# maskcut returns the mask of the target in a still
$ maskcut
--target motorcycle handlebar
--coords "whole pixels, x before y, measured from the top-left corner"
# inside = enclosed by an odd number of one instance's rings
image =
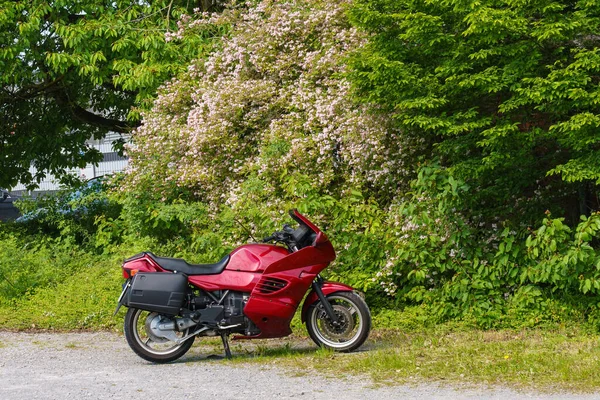
[[[267,237],[261,240],[265,243],[273,241],[275,239],[275,235],[274,235]]]
[[[274,240],[276,241],[285,242],[289,241],[292,236],[290,232],[284,226],[284,231],[278,231],[276,232],[272,235],[263,239],[263,242],[270,242]],[[292,229],[289,226],[287,228]],[[293,232],[293,228],[291,231]]]

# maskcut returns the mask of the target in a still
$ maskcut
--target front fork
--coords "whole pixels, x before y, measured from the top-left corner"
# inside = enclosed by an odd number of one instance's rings
[[[331,305],[324,294],[322,288],[324,282],[323,278],[318,274],[317,277],[312,284],[312,288],[315,293],[323,306],[326,314],[334,326],[338,324],[338,319]]]

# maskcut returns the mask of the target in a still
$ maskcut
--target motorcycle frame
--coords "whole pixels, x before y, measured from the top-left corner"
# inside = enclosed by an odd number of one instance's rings
[[[300,303],[311,286],[313,286],[304,303],[301,314],[302,321],[305,322],[309,308],[323,297],[335,292],[344,291],[353,291],[352,287],[340,283],[323,281],[318,275],[336,258],[334,249],[326,235],[307,219],[295,210],[293,216],[299,222],[306,224],[317,236],[312,244],[294,252],[284,247],[271,244],[249,244],[238,247],[230,254],[231,258],[223,273],[212,275],[188,275],[188,284],[209,293],[215,291],[236,291],[251,294],[243,310],[244,315],[258,327],[260,334],[252,336],[236,336],[232,339],[274,338],[288,336],[291,332],[290,323]],[[166,272],[151,257],[144,253],[141,257],[126,261],[123,265],[124,278],[130,278],[133,272]]]

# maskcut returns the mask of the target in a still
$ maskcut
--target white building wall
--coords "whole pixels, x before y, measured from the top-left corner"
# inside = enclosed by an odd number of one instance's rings
[[[90,140],[86,143],[91,147],[98,149],[103,155],[105,160],[100,162],[97,166],[89,164],[84,168],[80,169],[73,169],[68,172],[86,180],[100,176],[113,174],[113,173],[122,171],[128,166],[128,160],[117,156],[113,148],[113,141],[119,139],[121,135],[109,133],[104,139],[96,140]],[[48,174],[45,180],[39,183],[39,187],[30,193],[34,195],[40,192],[56,191],[61,188],[56,178],[52,175]],[[26,186],[19,184],[10,190],[11,193],[19,194],[27,191]],[[37,170],[32,166],[29,171],[34,174]]]

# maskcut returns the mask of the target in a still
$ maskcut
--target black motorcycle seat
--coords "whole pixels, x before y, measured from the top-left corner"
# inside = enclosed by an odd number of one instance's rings
[[[190,264],[184,260],[177,258],[159,257],[150,252],[146,252],[146,254],[165,270],[180,272],[189,275],[213,275],[222,273],[230,260],[230,256],[228,254],[218,262],[213,264]]]

